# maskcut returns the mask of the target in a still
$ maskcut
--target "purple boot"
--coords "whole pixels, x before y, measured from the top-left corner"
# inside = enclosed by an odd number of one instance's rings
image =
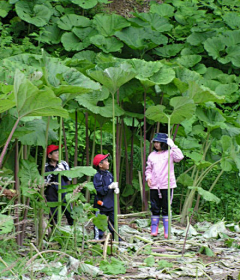
[[[153,236],[157,236],[158,232],[159,218],[159,216],[151,216],[151,235]]]
[[[163,223],[164,229],[164,236],[166,240],[168,237],[168,216],[162,216]]]

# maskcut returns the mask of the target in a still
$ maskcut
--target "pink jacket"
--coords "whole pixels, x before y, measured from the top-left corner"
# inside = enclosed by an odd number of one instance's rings
[[[146,173],[145,171],[146,181],[151,178],[151,185],[150,189],[167,189],[168,187],[168,152],[167,150],[159,153],[155,151],[149,154],[147,162]],[[171,148],[170,153],[170,187],[173,188],[177,187],[176,182],[174,171],[174,162],[180,162],[184,157],[182,151],[175,145]]]

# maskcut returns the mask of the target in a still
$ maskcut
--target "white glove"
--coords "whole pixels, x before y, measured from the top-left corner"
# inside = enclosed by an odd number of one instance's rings
[[[113,182],[107,187],[110,189],[114,189],[118,188],[118,182]]]
[[[118,193],[120,192],[118,187],[114,189],[114,191],[116,194],[120,194]]]
[[[168,138],[167,139],[167,145],[170,145],[168,146],[173,147],[174,145],[174,143],[172,139]]]
[[[57,166],[57,168],[53,171],[64,171],[65,169],[63,164],[61,163],[60,162]]]

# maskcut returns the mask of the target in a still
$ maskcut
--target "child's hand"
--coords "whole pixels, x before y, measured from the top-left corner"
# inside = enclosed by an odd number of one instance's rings
[[[120,192],[118,187],[114,189],[114,191],[116,194],[120,194],[118,193]]]
[[[107,187],[110,189],[114,189],[118,188],[118,182],[113,182]]]
[[[57,169],[53,170],[56,171],[64,171],[65,169],[62,163],[60,163],[57,165]]]
[[[168,138],[167,139],[167,145],[170,145],[168,146],[173,147],[174,145],[174,143],[172,139]]]
[[[147,182],[149,187],[151,187],[151,179],[148,179]]]

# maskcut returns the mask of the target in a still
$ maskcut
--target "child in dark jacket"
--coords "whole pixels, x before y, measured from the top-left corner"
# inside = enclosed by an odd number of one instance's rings
[[[96,214],[103,214],[109,217],[109,220],[114,228],[114,191],[117,195],[119,192],[118,183],[113,181],[113,177],[112,173],[108,171],[109,168],[108,155],[99,154],[94,157],[93,161],[93,165],[96,167],[98,172],[94,175],[93,182],[95,188],[97,192],[94,202],[94,207],[99,209]],[[98,240],[103,238],[103,232],[95,226],[95,239]],[[110,224],[108,227],[111,232],[114,239],[114,232]]]
[[[45,172],[61,171],[65,170],[69,170],[69,166],[67,162],[62,160],[59,164],[59,146],[53,145],[49,145],[47,148],[47,162],[45,166]],[[47,186],[45,191],[45,195],[48,202],[58,202],[58,175],[49,174],[49,175],[45,177],[45,181]],[[58,214],[57,207],[51,207],[50,210],[50,214],[51,224],[57,224],[58,220]],[[71,217],[71,213],[67,210],[65,206],[62,206],[62,211],[65,215],[67,219],[69,225],[73,225],[73,218]],[[61,183],[62,189],[66,188],[66,186],[70,184],[71,178],[69,178],[65,176],[61,176]],[[62,193],[62,201],[66,203],[65,198],[66,193]]]

